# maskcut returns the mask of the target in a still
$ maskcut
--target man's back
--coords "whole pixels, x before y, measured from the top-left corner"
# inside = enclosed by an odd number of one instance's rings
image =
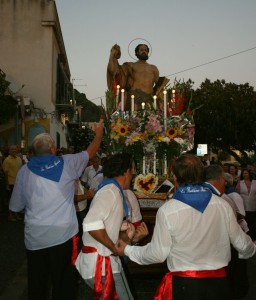
[[[239,248],[243,245],[250,243],[250,238],[246,235],[244,235],[236,220],[230,205],[214,194],[213,195],[203,214],[186,204],[174,199],[170,200],[159,209],[157,214],[156,223],[152,240],[146,251],[142,248],[130,253],[128,249],[127,253],[132,260],[145,264],[163,261],[167,258],[167,263],[169,271],[196,270],[213,270],[227,266],[230,259],[230,241]],[[251,248],[243,253],[246,257],[251,255]]]
[[[14,211],[19,211],[25,208],[25,240],[26,248],[30,250],[36,250],[42,248],[50,247],[64,242],[76,234],[78,230],[77,222],[73,200],[74,196],[74,181],[82,171],[83,167],[82,162],[88,160],[88,154],[83,152],[73,155],[63,155],[64,167],[59,181],[50,180],[34,173],[29,169],[27,164],[23,166],[17,176],[17,180],[10,203],[10,209]]]

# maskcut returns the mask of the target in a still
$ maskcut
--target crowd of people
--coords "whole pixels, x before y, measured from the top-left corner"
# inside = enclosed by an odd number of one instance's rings
[[[173,168],[173,180],[176,188],[172,199],[158,209],[154,231],[150,244],[142,246],[138,242],[148,235],[147,225],[143,221],[138,201],[131,189],[131,182],[136,170],[136,164],[132,157],[124,152],[107,158],[100,148],[103,129],[103,124],[95,124],[95,138],[85,151],[77,153],[73,147],[57,151],[55,143],[50,134],[41,134],[35,137],[30,151],[22,155],[17,145],[10,145],[8,155],[1,155],[1,166],[6,192],[6,198],[9,202],[8,215],[9,221],[25,221],[25,243],[28,265],[28,300],[47,299],[50,292],[52,299],[76,299],[76,283],[78,278],[84,280],[94,291],[94,299],[135,299],[126,279],[125,266],[129,260],[144,265],[166,261],[169,270],[157,289],[155,299],[207,299],[239,299],[248,293],[249,286],[246,263],[247,259],[255,254],[256,226],[256,166],[242,168],[235,164],[220,164],[207,156],[202,159],[192,155],[183,155],[175,161]]]

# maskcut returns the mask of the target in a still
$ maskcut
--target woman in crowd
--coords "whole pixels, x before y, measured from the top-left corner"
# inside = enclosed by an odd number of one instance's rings
[[[231,164],[229,168],[229,173],[232,175],[233,179],[233,185],[236,186],[239,180],[239,178],[237,174],[237,166],[233,164]]]
[[[243,198],[246,212],[246,220],[248,224],[249,230],[248,234],[250,235],[253,240],[255,240],[256,238],[256,180],[253,180],[253,178],[250,172],[246,169],[242,170],[240,181],[237,184],[236,188],[238,192],[241,196]]]

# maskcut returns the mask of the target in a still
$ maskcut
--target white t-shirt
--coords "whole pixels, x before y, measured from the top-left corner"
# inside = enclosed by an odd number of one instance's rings
[[[91,185],[92,180],[97,173],[102,170],[102,166],[99,166],[98,170],[96,171],[93,166],[92,164],[91,166],[87,167],[84,172],[81,178],[82,181],[88,184],[89,187],[92,188]]]
[[[85,190],[79,179],[78,178],[75,182],[75,195],[83,195]],[[75,207],[77,212],[81,212],[86,209],[87,203],[87,199],[81,201],[75,202]]]
[[[141,215],[139,203],[137,198],[135,194],[130,190],[124,190],[124,193],[129,210],[131,213],[131,222],[133,223],[138,222],[142,220],[142,215]]]
[[[108,235],[113,242],[116,243],[118,239],[120,229],[124,215],[123,200],[119,190],[114,184],[108,184],[100,189],[96,194],[91,202],[90,209],[83,222],[83,245],[93,247],[98,250],[98,253],[93,253],[84,254],[81,251],[76,261],[76,266],[79,272],[84,279],[92,278],[95,274],[97,255],[99,254],[103,256],[110,256],[112,271],[114,273],[120,273],[122,268],[119,257],[111,256],[111,251],[102,244],[94,239],[87,231],[105,229]],[[106,275],[105,274],[104,262],[103,264],[102,276]]]

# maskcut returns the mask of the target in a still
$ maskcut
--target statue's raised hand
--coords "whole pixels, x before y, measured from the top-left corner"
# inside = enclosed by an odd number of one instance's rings
[[[117,59],[119,59],[121,56],[121,50],[119,45],[115,44],[111,49],[111,54],[113,54],[113,56]]]

